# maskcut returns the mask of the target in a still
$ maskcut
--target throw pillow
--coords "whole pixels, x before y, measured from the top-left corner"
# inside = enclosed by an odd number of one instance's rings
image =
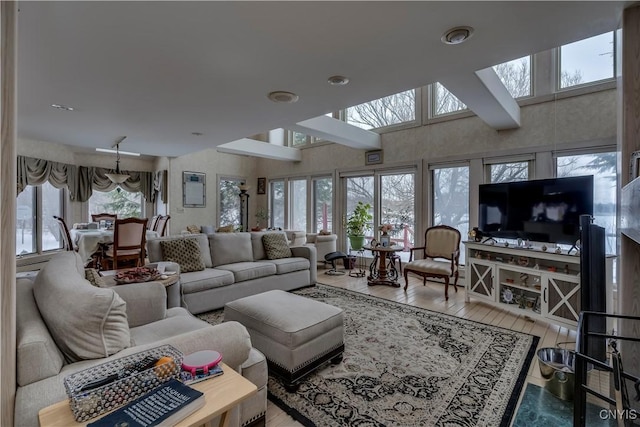
[[[324,229],[323,229],[319,231],[318,235],[331,235],[331,232]]]
[[[97,270],[93,268],[88,268],[86,269],[85,270],[85,277],[93,286],[100,287],[107,287],[105,279],[99,274],[98,270]]]
[[[71,363],[83,360],[108,357],[130,346],[131,339],[126,311],[126,303],[113,289],[92,287],[85,278],[80,255],[71,251],[65,251],[54,256],[40,271],[34,282],[33,293],[37,306],[50,333],[66,360]],[[80,266],[76,265],[80,259]]]
[[[234,226],[232,225],[226,225],[228,226],[219,227],[216,231],[216,232],[223,233],[230,233],[234,232]]]
[[[201,271],[205,269],[205,265],[202,259],[199,245],[195,239],[176,239],[172,240],[160,241],[160,245],[162,249],[164,260],[174,262],[180,265],[180,269],[181,273],[197,271]]]
[[[196,234],[201,233],[201,230],[199,226],[195,225],[188,225],[186,228],[188,232],[192,234]]]
[[[262,240],[267,258],[271,260],[292,257],[292,253],[285,235],[280,233],[268,233],[262,236]]]

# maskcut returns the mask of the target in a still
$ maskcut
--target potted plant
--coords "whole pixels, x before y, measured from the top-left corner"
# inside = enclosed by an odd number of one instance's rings
[[[353,212],[349,217],[347,221],[347,233],[350,243],[352,249],[357,250],[361,249],[364,245],[365,237],[365,232],[370,229],[370,224],[373,218],[369,211],[372,206],[368,203],[358,202]]]

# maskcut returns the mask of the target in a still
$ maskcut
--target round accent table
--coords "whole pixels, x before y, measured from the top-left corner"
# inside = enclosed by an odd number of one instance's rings
[[[399,274],[391,257],[395,252],[399,252],[403,250],[403,248],[399,246],[389,246],[391,247],[377,246],[373,247],[369,246],[364,246],[363,249],[372,251],[374,257],[370,267],[370,274],[367,278],[369,286],[376,285],[386,285],[394,287],[400,287],[400,283],[397,281]]]

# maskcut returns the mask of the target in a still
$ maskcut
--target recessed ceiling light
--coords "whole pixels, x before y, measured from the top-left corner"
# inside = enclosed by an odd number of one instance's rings
[[[136,156],[136,157],[141,155],[140,153],[123,151],[121,150],[108,149],[102,148],[96,148],[95,150],[98,152],[110,153],[114,153],[115,154],[119,152],[119,154],[123,155]]]
[[[443,43],[452,45],[456,44],[460,44],[468,39],[473,35],[474,31],[473,27],[465,26],[459,26],[451,29],[447,31],[442,35],[441,40]]]
[[[299,96],[294,93],[285,91],[275,91],[268,94],[268,97],[271,101],[279,103],[293,103],[298,102]]]
[[[204,134],[200,132],[191,132],[192,135],[197,136],[201,136]]]
[[[51,107],[62,110],[69,111],[74,111],[74,108],[72,107],[67,106],[59,104],[51,104]]]
[[[345,85],[349,83],[349,78],[343,76],[337,75],[328,78],[328,83],[332,85],[338,86]]]

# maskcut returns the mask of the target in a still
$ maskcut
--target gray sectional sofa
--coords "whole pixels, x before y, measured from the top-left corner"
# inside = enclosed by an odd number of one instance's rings
[[[227,322],[214,326],[198,319],[181,307],[166,309],[166,293],[163,285],[157,282],[139,283],[106,288],[93,287],[84,277],[84,268],[81,257],[77,253],[71,251],[58,254],[48,262],[35,278],[22,278],[17,280],[17,335],[16,339],[17,387],[14,416],[15,425],[21,427],[38,426],[38,410],[67,398],[62,380],[68,375],[99,364],[164,344],[171,344],[185,354],[212,348],[223,354],[223,361],[258,386],[258,393],[245,401],[232,414],[230,425],[238,426],[260,422],[266,412],[267,367],[263,354],[253,348],[246,328],[237,322]]]
[[[201,259],[205,267],[202,271],[181,272],[180,287],[182,306],[194,314],[201,313],[221,308],[228,302],[251,295],[271,290],[291,290],[315,284],[317,279],[316,249],[310,246],[291,246],[292,257],[271,260],[267,258],[262,239],[265,234],[275,232],[241,232],[233,233],[195,234],[155,238],[147,241],[148,258],[150,262],[170,261],[163,256],[161,241],[180,239],[195,239],[198,243]]]

